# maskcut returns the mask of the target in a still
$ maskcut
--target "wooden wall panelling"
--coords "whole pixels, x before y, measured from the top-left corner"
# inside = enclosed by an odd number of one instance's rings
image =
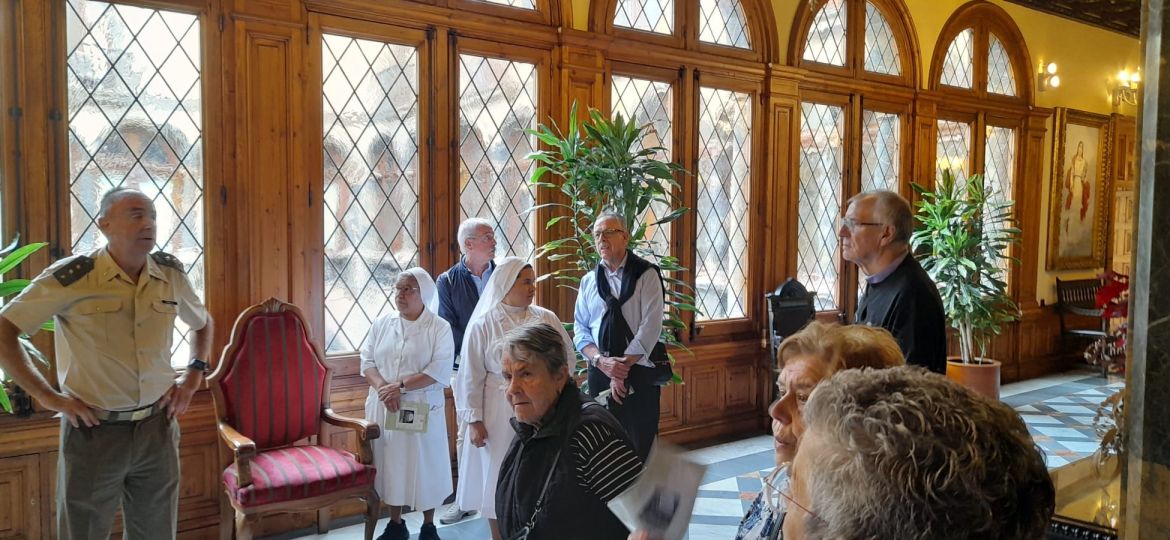
[[[237,173],[235,185],[246,257],[240,267],[242,292],[248,305],[272,296],[303,306],[311,328],[320,328],[320,300],[313,291],[319,283],[311,279],[313,268],[322,265],[318,241],[314,246],[309,239],[317,237],[307,224],[318,221],[310,218],[309,200],[319,195],[310,191],[304,149],[308,142],[304,137],[305,113],[305,80],[302,66],[306,39],[304,30],[299,27],[255,21],[237,21],[235,30],[236,42],[236,143]]]
[[[41,466],[39,456],[34,455],[0,458],[0,538],[40,538],[42,529],[42,505],[38,496]]]
[[[1109,225],[1107,229],[1108,239],[1106,253],[1106,268],[1125,275],[1130,275],[1132,266],[1136,191],[1135,189],[1137,149],[1136,120],[1132,117],[1118,114],[1113,114],[1110,121],[1110,160],[1109,169],[1111,177],[1108,185],[1113,195],[1105,200],[1113,201],[1107,221]]]
[[[1051,113],[1051,109],[1033,108],[1020,123],[1022,133],[1017,134],[1021,147],[1018,151],[1015,187],[1016,206],[1014,216],[1022,233],[1021,242],[1013,250],[1020,262],[1016,272],[1012,273],[1013,296],[1023,309],[1038,307],[1036,274],[1037,276],[1040,255],[1043,251],[1040,247],[1040,228],[1046,226],[1040,222],[1042,192],[1046,183],[1043,181],[1044,141],[1047,120]]]

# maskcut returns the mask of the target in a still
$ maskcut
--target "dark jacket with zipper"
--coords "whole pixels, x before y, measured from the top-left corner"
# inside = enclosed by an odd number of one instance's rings
[[[569,439],[581,427],[590,423],[600,423],[632,450],[633,446],[617,421],[604,407],[597,405],[582,406],[591,400],[569,381],[551,412],[547,413],[539,429],[512,419],[512,424],[517,433],[503,461],[496,490],[496,504],[498,524],[504,539],[512,538],[525,527],[532,516],[547,478],[548,486],[543,507],[527,537],[532,540],[549,539],[625,540],[630,532],[609,509],[604,501],[580,485],[577,473],[578,464],[573,451],[569,446]],[[555,461],[557,470],[548,475]]]

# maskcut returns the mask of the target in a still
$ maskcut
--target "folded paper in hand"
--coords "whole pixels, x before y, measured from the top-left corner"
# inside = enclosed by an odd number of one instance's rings
[[[430,408],[428,403],[422,402],[402,402],[401,406],[397,412],[386,411],[385,429],[392,430],[415,432],[426,432],[428,413]]]
[[[697,494],[706,467],[687,458],[684,450],[659,439],[653,446],[645,468],[639,479],[621,494],[608,503],[609,509],[632,531],[646,531],[650,537],[668,540],[681,539],[686,533]]]

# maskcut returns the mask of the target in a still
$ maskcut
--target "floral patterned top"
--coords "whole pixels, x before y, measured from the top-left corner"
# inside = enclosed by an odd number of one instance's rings
[[[782,526],[786,512],[787,501],[779,493],[789,490],[789,481],[788,468],[783,466],[777,468],[763,479],[764,487],[753,502],[740,524],[735,539],[739,540],[779,540],[783,537]]]

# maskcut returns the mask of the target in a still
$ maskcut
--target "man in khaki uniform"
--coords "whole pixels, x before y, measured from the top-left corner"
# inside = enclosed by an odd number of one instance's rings
[[[123,508],[126,537],[136,540],[176,537],[179,475],[179,428],[176,416],[183,413],[202,382],[212,339],[212,321],[176,257],[162,252],[150,253],[155,246],[155,209],[151,200],[138,190],[118,188],[102,197],[97,224],[109,243],[106,247],[57,261],[36,278],[27,289],[0,310],[0,367],[44,406],[62,413],[57,501],[59,538],[108,538],[118,506]],[[16,339],[23,332],[33,335],[50,317],[56,322],[55,343],[59,392],[33,366]],[[191,364],[177,376],[170,359],[175,317],[179,317],[195,331]]]

